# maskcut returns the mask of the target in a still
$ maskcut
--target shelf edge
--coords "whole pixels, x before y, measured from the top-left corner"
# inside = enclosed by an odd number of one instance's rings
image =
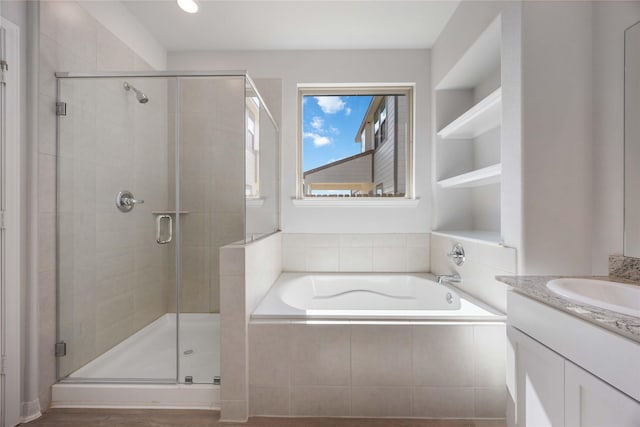
[[[497,178],[500,179],[502,172],[501,162],[484,168],[478,169],[462,174],[437,181],[437,184],[442,188],[462,188],[476,186],[489,185],[498,183],[501,181],[493,181],[482,183],[481,180],[489,180]]]
[[[439,131],[437,133],[438,136],[443,139],[465,139],[465,137],[457,137],[453,136],[457,131],[475,120],[483,113],[496,106],[501,104],[501,94],[502,88],[500,87],[467,110]],[[485,131],[490,130],[501,125],[499,120],[496,126],[490,127]]]

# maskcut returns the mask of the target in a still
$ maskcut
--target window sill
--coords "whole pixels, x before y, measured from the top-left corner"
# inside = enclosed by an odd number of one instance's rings
[[[397,208],[402,207],[411,208],[416,207],[419,203],[421,199],[394,198],[378,197],[361,197],[330,198],[292,198],[291,200],[294,206],[299,207],[374,207]]]
[[[264,204],[265,199],[263,198],[251,198],[247,197],[245,200],[247,208],[248,207],[262,207]]]

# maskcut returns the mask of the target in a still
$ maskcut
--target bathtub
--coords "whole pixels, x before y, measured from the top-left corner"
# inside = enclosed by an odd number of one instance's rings
[[[505,315],[455,288],[437,283],[434,276],[429,274],[367,273],[282,273],[275,283],[252,314],[252,319],[258,320],[279,319],[332,319],[395,320],[483,321],[505,321]]]
[[[507,403],[505,376],[506,335],[504,315],[452,286],[439,285],[431,274],[339,273],[283,273],[252,314],[248,332],[249,378],[249,412],[251,416],[378,417],[414,418],[505,419]]]

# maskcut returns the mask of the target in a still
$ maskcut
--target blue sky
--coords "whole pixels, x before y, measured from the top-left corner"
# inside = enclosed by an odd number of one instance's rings
[[[303,96],[303,172],[361,152],[360,144],[355,142],[355,137],[372,97],[368,96]]]

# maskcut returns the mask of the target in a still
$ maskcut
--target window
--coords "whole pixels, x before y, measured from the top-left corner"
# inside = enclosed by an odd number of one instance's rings
[[[299,169],[298,198],[331,197],[412,197],[412,176],[411,163],[413,137],[412,132],[413,86],[356,87],[299,87]]]
[[[245,172],[246,176],[245,185],[245,196],[248,198],[259,198],[259,118],[259,101],[257,97],[252,98],[247,98],[246,105],[246,126],[245,149]]]
[[[384,97],[380,104],[376,113],[374,129],[375,133],[375,147],[376,149],[387,139],[386,120],[387,113],[386,110],[386,97]]]

